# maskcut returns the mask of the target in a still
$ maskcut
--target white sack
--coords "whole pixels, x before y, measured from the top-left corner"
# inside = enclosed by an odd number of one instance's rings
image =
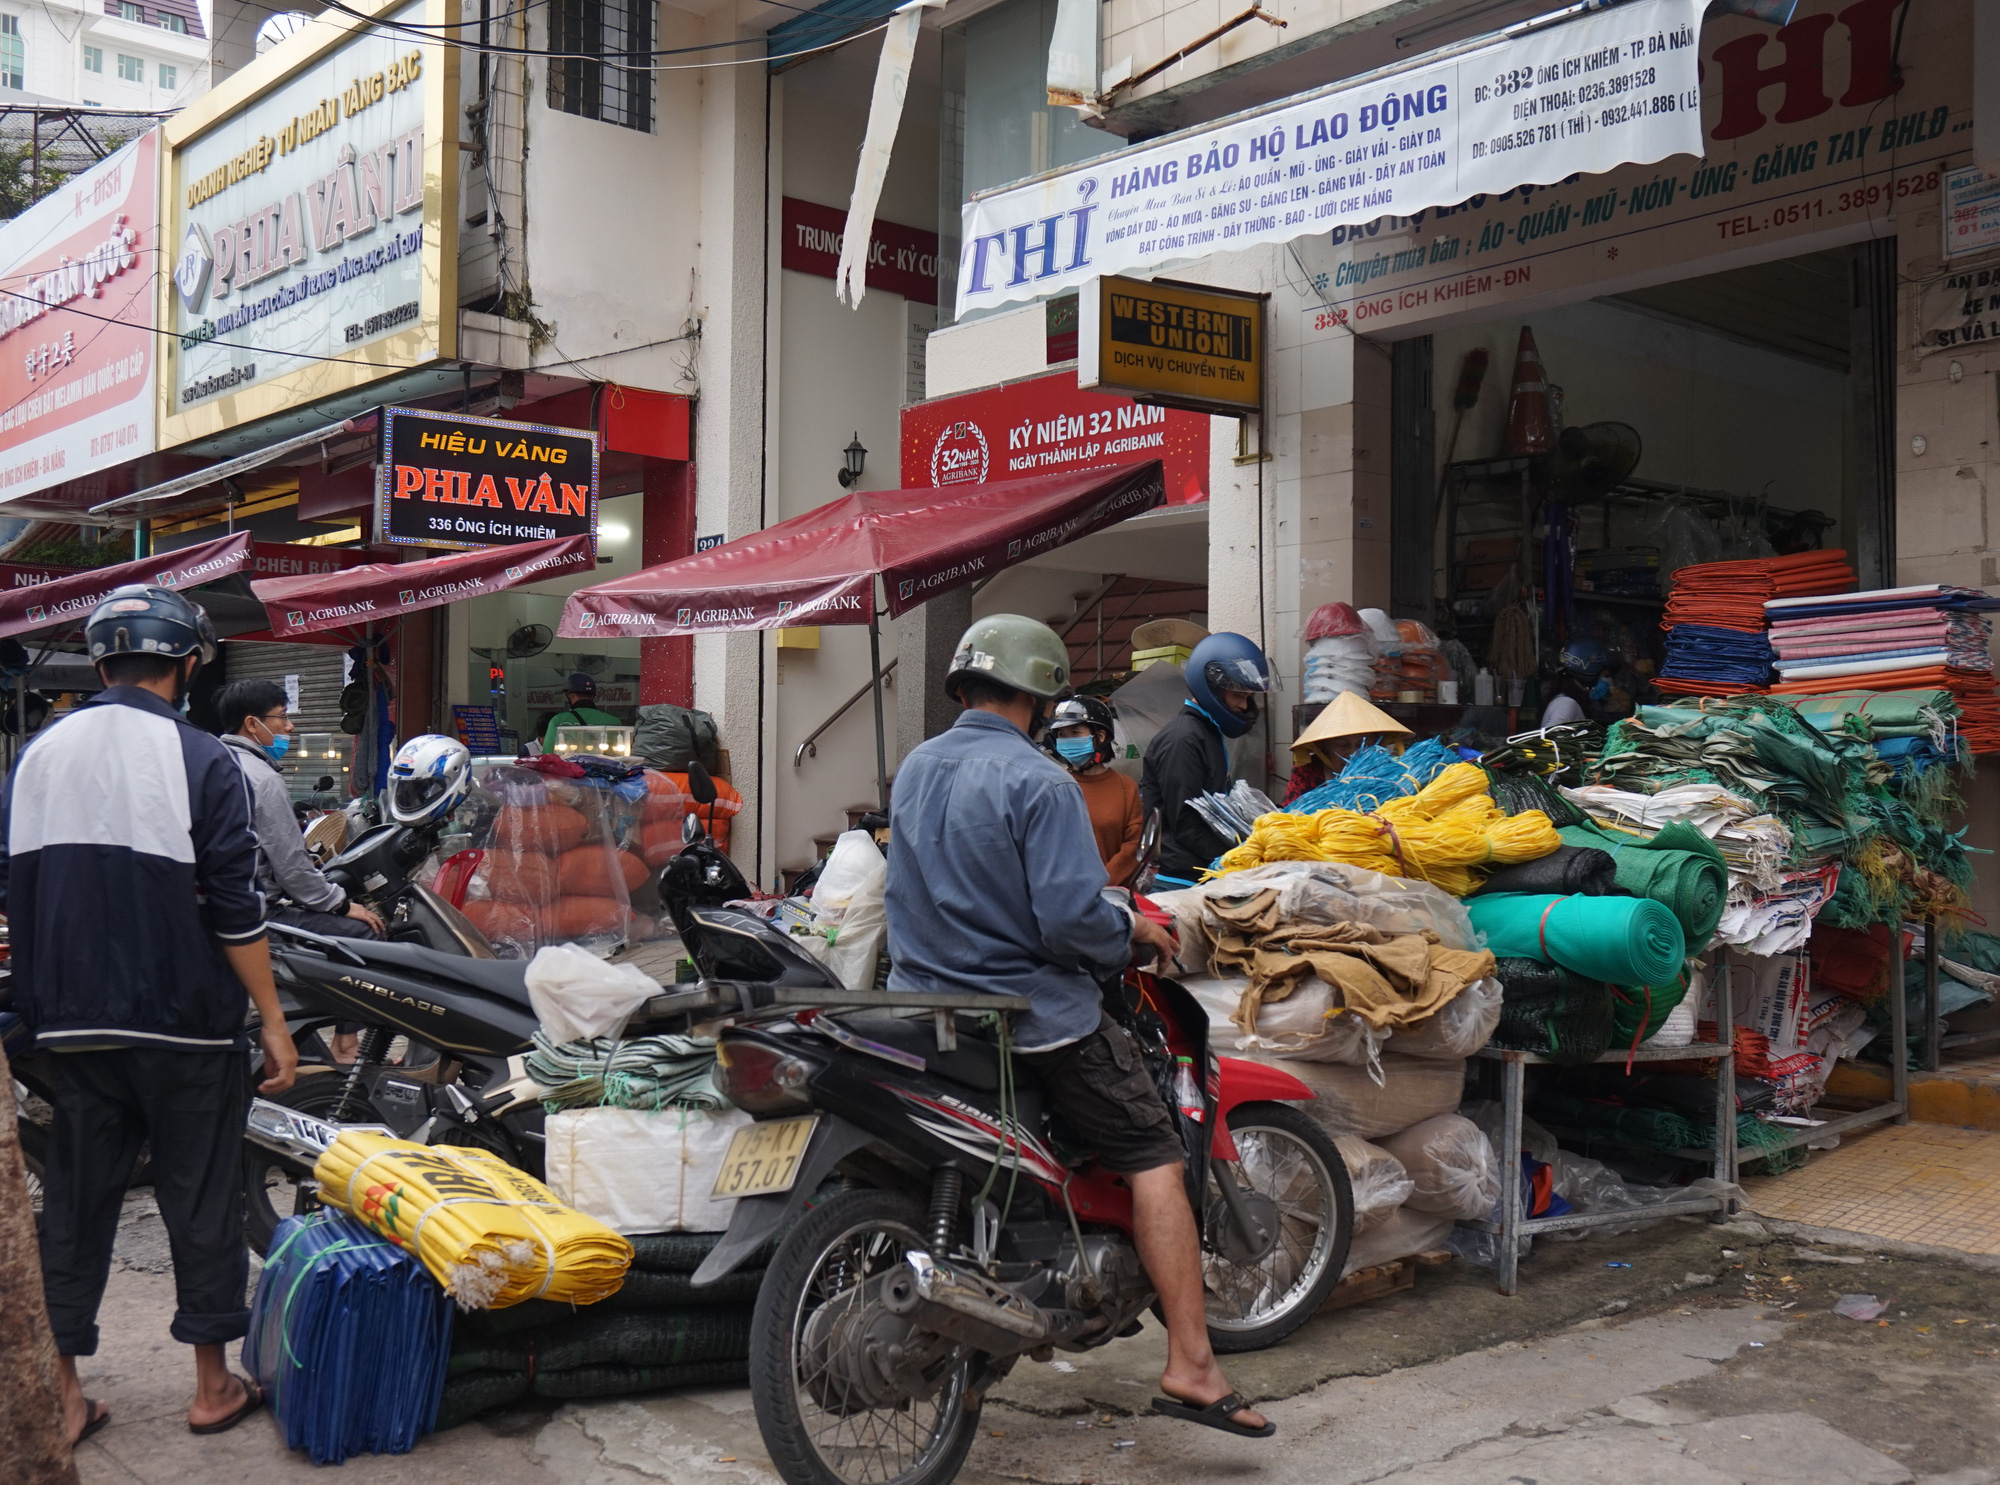
[[[1393,1213],[1351,1244],[1342,1277],[1359,1270],[1423,1252],[1444,1247],[1455,1226],[1449,1218],[1427,1216],[1406,1206]]]
[[[1177,978],[1176,982],[1200,1003],[1207,1015],[1211,1045],[1219,1052],[1237,1050],[1244,1040],[1240,1028],[1231,1020],[1248,980],[1236,977],[1194,976]]]
[[[1470,1057],[1486,1044],[1497,1027],[1503,1005],[1503,989],[1499,980],[1489,977],[1469,983],[1459,994],[1417,1025],[1394,1030],[1393,1048],[1400,1055],[1446,1059]]]
[[[871,839],[867,848],[884,867],[866,877],[847,899],[838,927],[833,931],[822,961],[843,987],[852,990],[868,990],[874,988],[878,960],[886,935],[886,864]]]
[[[525,982],[533,1009],[545,1033],[556,1043],[612,1035],[647,998],[662,993],[662,986],[632,964],[613,965],[572,944],[554,944],[541,947],[527,964]]]
[[[711,1192],[733,1134],[752,1123],[751,1115],[735,1108],[710,1112],[677,1109],[658,1111],[592,1108],[557,1112],[546,1119],[546,1182],[559,1200],[625,1234],[663,1232],[715,1232],[728,1228],[736,1198],[711,1199]]]
[[[1382,1149],[1401,1163],[1413,1184],[1408,1204],[1414,1211],[1459,1219],[1485,1218],[1499,1201],[1500,1183],[1498,1165],[1492,1144],[1475,1123],[1457,1114],[1443,1114],[1379,1141]]]
[[[1332,1009],[1332,989],[1316,977],[1307,977],[1286,1000],[1261,1003],[1254,1033],[1241,1039],[1242,1049],[1283,1059],[1374,1066],[1379,1062],[1380,1051],[1391,1035],[1387,1029],[1377,1031],[1348,1011]]]
[[[1378,1086],[1367,1069],[1340,1064],[1274,1059],[1264,1054],[1257,1059],[1282,1068],[1312,1089],[1316,1097],[1298,1105],[1332,1134],[1354,1134],[1370,1141],[1455,1109],[1463,1090],[1465,1062],[1397,1057],[1392,1050],[1381,1058],[1382,1083]]]
[[[886,860],[869,832],[856,829],[844,832],[837,838],[812,894],[814,926],[820,929],[837,929],[842,925],[850,900],[873,884],[878,892],[886,876]]]
[[[1353,1135],[1335,1135],[1335,1143],[1348,1169],[1354,1200],[1353,1236],[1357,1237],[1378,1226],[1396,1212],[1411,1196],[1414,1185],[1401,1163],[1381,1147]]]

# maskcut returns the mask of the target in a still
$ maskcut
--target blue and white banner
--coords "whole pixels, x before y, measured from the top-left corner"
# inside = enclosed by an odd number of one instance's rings
[[[1169,263],[1457,204],[1473,197],[1703,150],[1696,38],[1706,0],[1637,0],[1560,24],[1509,37],[1403,72],[1339,84],[978,197],[964,206],[957,313],[1047,295],[1101,274],[1145,272]]]

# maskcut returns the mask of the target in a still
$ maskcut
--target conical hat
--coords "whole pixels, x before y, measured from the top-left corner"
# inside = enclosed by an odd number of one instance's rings
[[[1410,729],[1378,709],[1357,693],[1343,690],[1329,703],[1291,745],[1296,750],[1312,743],[1356,736],[1394,735],[1406,737],[1413,736]]]

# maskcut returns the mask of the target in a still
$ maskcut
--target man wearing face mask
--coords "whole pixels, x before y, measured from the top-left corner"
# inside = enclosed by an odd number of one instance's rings
[[[217,700],[218,717],[224,730],[222,740],[247,782],[253,803],[252,824],[258,839],[258,883],[267,903],[266,918],[334,937],[379,938],[384,930],[380,918],[365,906],[350,901],[344,890],[324,877],[305,845],[284,776],[278,765],[289,749],[293,725],[288,717],[287,692],[277,681],[248,678],[225,685]]]
[[[1142,806],[1161,815],[1161,851],[1156,880],[1164,888],[1192,885],[1212,861],[1234,843],[1217,833],[1188,802],[1207,792],[1221,792],[1230,788],[1228,741],[1246,735],[1258,720],[1257,696],[1272,691],[1270,663],[1256,644],[1243,635],[1228,632],[1209,635],[1192,650],[1184,671],[1189,697],[1178,714],[1157,732],[1145,753],[1140,790]]]

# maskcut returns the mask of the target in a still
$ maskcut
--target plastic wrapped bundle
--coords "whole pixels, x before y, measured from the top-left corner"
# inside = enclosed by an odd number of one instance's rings
[[[243,1360],[262,1388],[290,1448],[305,1450],[316,1464],[339,1464],[355,1453],[406,1453],[435,1426],[452,1338],[452,1304],[411,1252],[333,1211],[322,1211],[280,1223],[257,1286]]]
[[[1340,692],[1349,691],[1364,697],[1368,695],[1375,673],[1375,642],[1365,633],[1348,636],[1319,639],[1312,642],[1306,652],[1303,676],[1304,700],[1309,703],[1330,701]]]
[[[1358,1234],[1351,1245],[1343,1271],[1344,1276],[1367,1268],[1443,1247],[1453,1228],[1453,1219],[1420,1213],[1406,1205],[1377,1224],[1363,1236]]]
[[[1332,1134],[1352,1134],[1371,1141],[1455,1108],[1463,1090],[1465,1062],[1398,1057],[1392,1051],[1381,1058],[1379,1080],[1368,1069],[1340,1064],[1297,1061],[1283,1061],[1282,1068],[1312,1089],[1315,1097],[1300,1107]]]
[[[1559,1063],[1579,1064],[1592,1062],[1611,1046],[1614,1004],[1607,986],[1534,959],[1501,958],[1495,969],[1504,989],[1503,1008],[1489,1045],[1497,1048],[1535,1052]]]
[[[1455,1113],[1436,1116],[1380,1141],[1380,1147],[1399,1162],[1413,1185],[1407,1204],[1418,1212],[1458,1219],[1484,1218],[1499,1202],[1499,1169],[1493,1146],[1474,1122]]]
[[[1649,898],[1566,896],[1530,894],[1490,894],[1467,901],[1468,916],[1497,957],[1527,957],[1555,963],[1586,978],[1627,985],[1668,984],[1680,977],[1687,946],[1681,923],[1667,906]]]
[[[1357,1238],[1389,1218],[1408,1200],[1415,1188],[1403,1165],[1383,1148],[1357,1136],[1337,1134],[1334,1139],[1348,1170],[1354,1201],[1353,1235]]]
[[[1393,1044],[1397,1054],[1424,1058],[1457,1059],[1469,1057],[1485,1046],[1498,1025],[1503,1007],[1503,990],[1499,979],[1488,977],[1470,982],[1463,990],[1424,1022],[1395,1030]]]

